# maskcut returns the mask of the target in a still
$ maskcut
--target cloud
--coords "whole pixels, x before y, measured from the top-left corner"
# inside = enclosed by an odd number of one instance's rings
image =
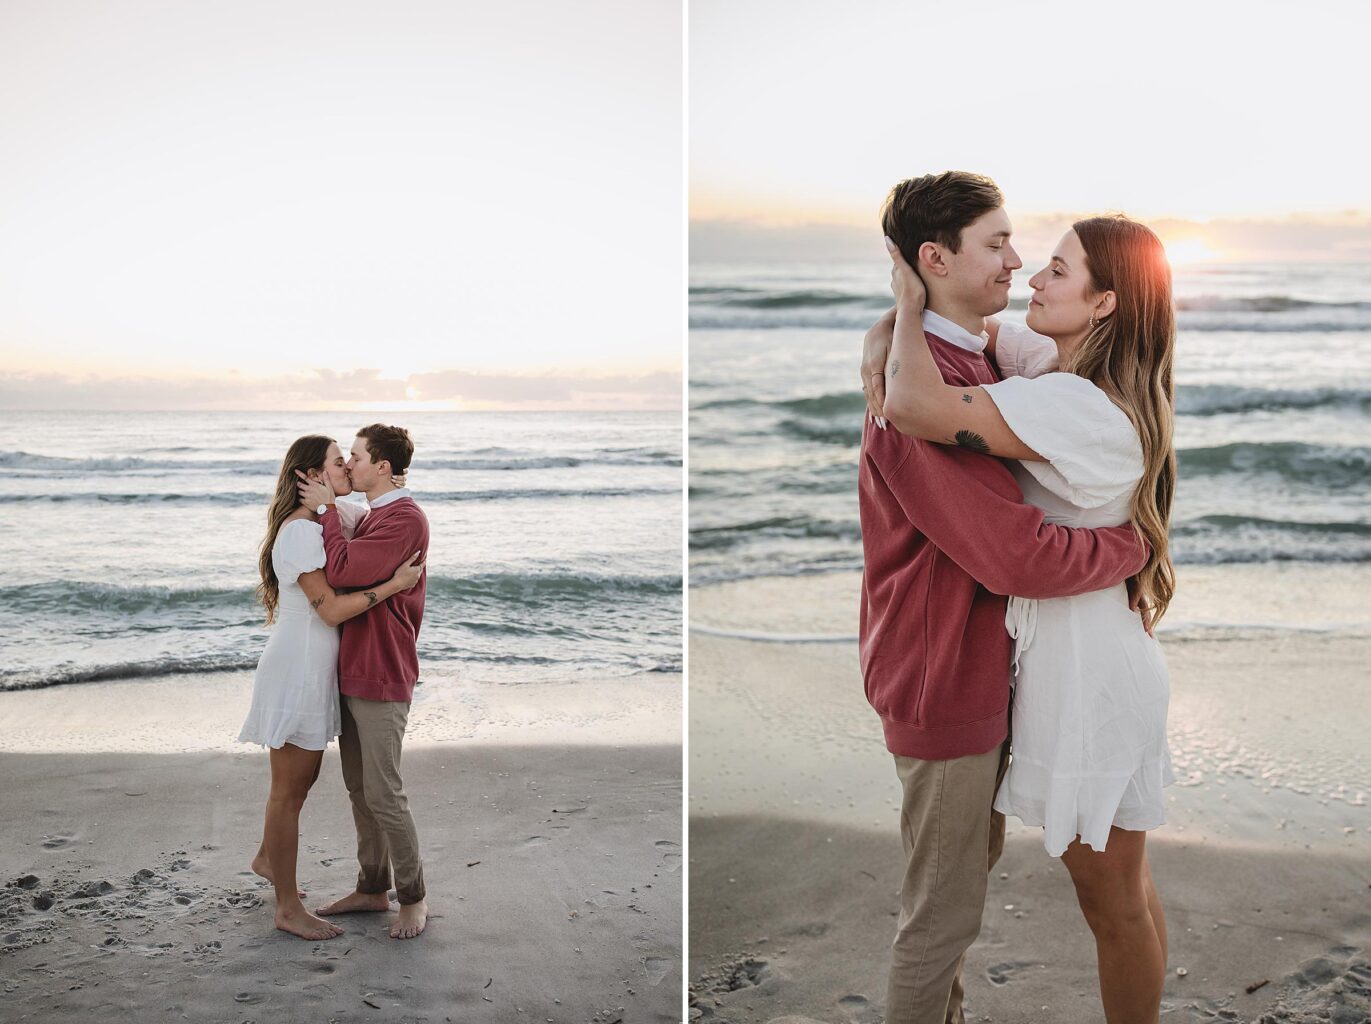
[[[359,369],[346,372],[319,369],[307,374],[252,379],[238,375],[163,377],[156,376],[41,373],[12,373],[0,375],[0,408],[36,410],[96,409],[101,410],[314,410],[385,406],[438,408],[548,410],[609,409],[679,409],[681,396],[681,374],[667,370],[638,373],[553,372],[520,374],[491,374],[452,370],[413,374],[404,378],[384,378],[378,369]]]

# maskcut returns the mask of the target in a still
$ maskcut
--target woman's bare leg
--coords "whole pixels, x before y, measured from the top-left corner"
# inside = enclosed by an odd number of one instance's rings
[[[1150,870],[1150,862],[1144,851],[1143,866],[1144,878],[1150,912],[1161,950],[1162,958],[1163,986],[1165,981],[1168,958],[1168,946],[1167,927],[1163,911]]]
[[[1145,833],[1112,828],[1104,853],[1098,853],[1076,839],[1061,858],[1071,875],[1082,911],[1096,939],[1101,995],[1107,1024],[1157,1024],[1165,969],[1163,946],[1148,895],[1145,866]]]
[[[299,814],[317,772],[322,753],[287,744],[270,752],[272,780],[267,806],[263,843],[276,894],[275,924],[277,928],[306,939],[317,940],[332,938],[342,934],[342,929],[311,914],[301,902],[296,883],[298,848]]]

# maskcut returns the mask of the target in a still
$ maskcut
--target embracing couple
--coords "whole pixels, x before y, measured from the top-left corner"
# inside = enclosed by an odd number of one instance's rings
[[[1012,274],[1023,265],[1011,245],[1011,225],[996,184],[980,175],[951,172],[904,181],[893,189],[882,212],[897,305],[865,337],[862,374],[869,409],[861,447],[859,498],[865,561],[860,632],[865,694],[880,716],[903,792],[900,822],[906,861],[885,1013],[889,1024],[962,1022],[963,956],[979,932],[990,870],[1003,850],[1006,813],[1043,829],[1046,851],[1065,865],[1095,940],[1104,1017],[1111,1024],[1157,1022],[1166,969],[1166,926],[1146,855],[1146,832],[1165,822],[1163,787],[1174,781],[1165,733],[1169,680],[1151,625],[1165,612],[1176,586],[1166,536],[1176,479],[1172,372],[1175,332],[1170,270],[1160,241],[1145,225],[1117,216],[1080,220],[1063,236],[1046,268],[1032,278],[1026,327],[992,318],[1007,307]]]
[[[271,780],[262,842],[251,869],[273,883],[276,896],[275,927],[304,939],[319,940],[340,936],[344,930],[323,917],[347,913],[388,911],[392,877],[400,908],[389,935],[400,940],[418,936],[426,925],[425,888],[417,835],[400,776],[401,747],[418,670],[417,642],[425,601],[424,561],[429,541],[428,521],[403,484],[414,450],[407,431],[377,423],[359,430],[346,462],[335,440],[318,434],[300,437],[287,450],[276,486],[260,556],[258,594],[273,628],[256,670],[252,704],[238,740],[270,747]],[[319,771],[324,748],[338,736],[342,772],[352,805],[360,867],[354,892],[312,913],[304,907],[296,885],[299,814]],[[366,493],[367,506],[334,500],[355,490]]]

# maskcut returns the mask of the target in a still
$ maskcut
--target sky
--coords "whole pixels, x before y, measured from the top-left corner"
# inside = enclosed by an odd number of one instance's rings
[[[0,18],[0,408],[677,408],[680,403],[683,333],[682,14],[679,2],[509,0],[499,4],[409,0],[381,4],[292,0],[5,1]]]
[[[1358,112],[1367,97],[1364,48],[1371,31],[1371,7],[1362,3],[1315,0],[1309,3],[1168,0],[1116,7],[1068,0],[1039,4],[993,0],[970,4],[858,0],[840,5],[694,0],[690,6],[689,84],[691,260],[774,249],[855,244],[854,228],[870,234],[882,200],[896,180],[932,171],[963,169],[989,174],[1001,186],[1016,222],[1068,223],[1072,214],[1118,211],[1159,222],[1195,256],[1269,258],[1371,258],[1371,149]]]

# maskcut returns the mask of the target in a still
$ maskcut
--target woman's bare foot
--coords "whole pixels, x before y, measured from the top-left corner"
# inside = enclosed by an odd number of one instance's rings
[[[425,901],[421,900],[413,904],[401,906],[396,922],[390,931],[391,938],[408,939],[416,937],[424,931],[426,924],[427,910]]]
[[[328,905],[316,908],[316,913],[323,916],[340,914],[364,912],[383,912],[390,909],[390,901],[387,893],[366,894],[354,891],[354,892]]]
[[[335,938],[343,934],[343,929],[313,915],[301,904],[297,902],[292,906],[277,909],[275,916],[275,927],[304,939],[316,941]]]
[[[251,863],[251,870],[256,874],[274,885],[274,877],[272,873],[269,861],[265,856],[257,855]],[[303,890],[297,889],[297,895],[301,900],[308,894]]]

